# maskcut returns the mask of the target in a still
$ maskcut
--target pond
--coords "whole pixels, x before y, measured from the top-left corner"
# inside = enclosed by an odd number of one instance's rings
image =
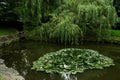
[[[17,42],[13,43],[10,45],[6,47],[2,48],[1,52],[0,50],[0,55],[2,52],[2,54],[1,58],[5,60],[5,64],[9,67],[11,67],[17,70],[20,74],[21,75],[27,80],[120,80],[120,45],[110,44],[96,43],[90,42],[92,43],[87,43],[77,46],[67,46],[54,44],[39,42],[27,41],[23,41],[21,42]],[[86,71],[82,73],[78,73],[75,75],[68,75],[64,74],[52,73],[39,72],[32,70],[31,71],[32,64],[33,66],[32,62],[36,60],[40,57],[47,53],[59,50],[63,48],[71,48],[69,47],[74,47],[84,49],[91,49],[96,50],[102,54],[111,58],[114,59],[115,66],[107,68],[105,68],[102,70],[96,70],[98,69],[90,70],[86,70]]]

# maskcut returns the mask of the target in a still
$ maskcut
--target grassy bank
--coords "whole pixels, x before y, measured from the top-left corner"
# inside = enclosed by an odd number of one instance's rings
[[[111,30],[111,36],[115,36],[120,37],[120,30]]]
[[[108,39],[108,37],[103,40],[104,41],[109,43],[113,43],[120,44],[120,30],[111,30],[109,31],[110,33],[110,37]]]
[[[111,36],[110,37],[110,38],[107,37],[103,40],[101,41],[105,42],[116,43],[120,44],[120,30],[113,30],[109,31]],[[8,29],[4,28],[0,28],[0,38],[13,34],[16,34],[16,30],[11,28],[6,28]],[[86,41],[98,41],[96,37],[96,39],[92,36],[91,36],[87,38],[88,40]],[[10,43],[12,41],[7,41],[7,43]]]
[[[6,28],[8,29],[4,28],[0,28],[0,37],[2,37],[12,34],[16,33],[16,30],[11,28]]]
[[[110,33],[111,31],[111,35],[110,40],[107,41],[114,43],[119,43],[120,45],[120,30],[111,30]]]
[[[0,45],[1,47],[4,43],[5,45],[9,44],[14,41],[18,40],[18,38],[16,34],[16,30],[11,28],[0,28]]]

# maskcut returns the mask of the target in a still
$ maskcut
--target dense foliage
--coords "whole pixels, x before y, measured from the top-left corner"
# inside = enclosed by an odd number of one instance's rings
[[[118,15],[120,18],[120,0],[114,0],[114,5],[116,9]]]
[[[34,28],[33,31],[28,31],[27,29],[26,33],[29,38],[33,38],[35,37],[38,39],[43,40],[47,38],[47,40],[53,40],[53,38],[56,42],[63,43],[68,44],[66,43],[72,44],[76,44],[80,42],[87,33],[87,32],[91,31],[95,35],[97,35],[99,41],[100,40],[101,40],[103,35],[105,34],[106,36],[107,30],[109,29],[114,25],[117,20],[117,15],[114,7],[113,6],[113,1],[111,0],[66,0],[59,0],[55,1],[43,0],[45,1],[39,0],[33,0],[35,1],[29,0],[25,0],[24,3],[24,8],[21,8],[20,13],[21,12],[25,13],[21,15],[24,16],[20,18],[25,21],[22,22],[28,22],[32,25],[30,26],[37,26],[36,28],[32,27]],[[38,1],[39,3],[36,2]],[[25,15],[25,19],[24,17]],[[37,28],[37,32],[36,30]],[[46,30],[47,28],[47,32]],[[106,33],[104,33],[105,31]]]
[[[120,0],[114,0],[114,5],[116,9],[117,13],[118,17],[119,15],[119,20],[117,24],[115,24],[117,25],[112,28],[115,29],[119,29],[120,31]]]
[[[86,35],[88,36],[92,33],[94,37],[94,39],[101,40],[105,38],[103,37],[109,36],[108,32],[111,27],[117,22],[118,18],[116,11],[119,12],[119,7],[117,3],[118,2],[119,4],[119,0],[114,0],[114,7],[113,4],[113,0],[16,0],[18,1],[12,0],[4,0],[1,2],[0,0],[0,15],[1,19],[6,20],[12,20],[10,19],[16,20],[20,21],[20,22],[24,23],[25,27],[25,34],[27,37],[28,38],[40,40],[45,41],[50,41],[67,44],[77,44],[84,39],[87,39]],[[115,11],[115,7],[117,8]],[[7,17],[4,16],[8,15],[7,16]],[[14,19],[13,19],[13,17],[14,15]]]
[[[114,65],[113,62],[113,60],[112,59],[100,54],[96,51],[88,49],[81,49],[69,48],[67,49],[63,49],[56,52],[47,53],[47,54],[42,57],[41,57],[36,61],[33,63],[33,68],[31,69],[34,69],[38,71],[45,71],[50,73],[51,72],[65,73],[68,74],[76,74],[77,72],[81,72],[80,73],[85,71],[87,69],[95,69],[93,68],[99,69],[103,69],[103,67],[108,67],[112,65]]]
[[[42,0],[23,0],[20,2],[18,2],[19,7],[18,5],[15,9],[16,14],[20,15],[19,16],[19,21],[20,21],[27,25],[29,23],[31,24],[29,25],[36,26],[40,23],[41,13],[41,8]]]
[[[18,15],[16,14],[14,9],[16,8],[18,3],[20,0],[15,1],[17,0],[3,0],[1,1],[0,2],[0,21],[16,21],[18,19]]]

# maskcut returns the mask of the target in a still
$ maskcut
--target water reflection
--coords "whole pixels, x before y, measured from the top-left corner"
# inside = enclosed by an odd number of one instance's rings
[[[115,45],[109,45],[103,44],[99,45],[93,44],[86,44],[79,46],[66,46],[67,47],[72,47],[83,48],[92,49],[96,50],[105,55],[110,57],[115,60],[114,61],[116,65],[114,67],[106,68],[102,70],[90,70],[86,71],[83,73],[79,73],[75,75],[62,74],[50,73],[50,74],[43,72],[39,72],[32,70],[31,69],[33,61],[37,60],[38,58],[42,56],[46,53],[56,51],[60,49],[65,48],[65,46],[60,46],[62,45],[49,44],[34,42],[24,42],[20,43],[16,43],[8,46],[7,47],[0,50],[0,53],[2,53],[1,59],[2,57],[5,61],[5,64],[9,67],[11,67],[19,71],[20,74],[25,77],[26,80],[120,80],[120,75],[119,77],[120,71],[120,47]]]
[[[77,80],[77,77],[75,75],[69,74],[61,74],[61,77],[65,80]]]
[[[54,73],[52,71],[50,74],[50,79],[53,80],[54,80]]]

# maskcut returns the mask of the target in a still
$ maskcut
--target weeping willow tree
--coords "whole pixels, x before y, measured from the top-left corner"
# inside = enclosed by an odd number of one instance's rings
[[[116,9],[118,15],[120,18],[120,0],[112,0],[114,1],[114,5]]]
[[[17,13],[19,16],[19,21],[23,22],[25,25],[30,24],[31,26],[35,26],[39,25],[39,24],[41,21],[41,16],[42,18],[41,14],[41,10],[42,0],[23,0],[17,3],[18,6],[19,4],[19,6],[15,8],[16,15]]]
[[[77,44],[81,40],[87,35],[87,33],[91,32],[95,35],[97,35],[97,39],[100,40],[102,40],[102,36],[108,35],[108,34],[104,32],[110,31],[108,30],[112,28],[110,27],[113,26],[117,20],[117,15],[114,7],[113,6],[113,1],[111,0],[43,0],[24,0],[23,3],[24,4],[21,12],[22,12],[25,14],[21,16],[23,22],[30,22],[32,26],[36,26],[35,27],[33,30],[25,32],[28,36],[29,37],[34,38],[32,37],[42,40],[53,40],[60,43],[64,43],[66,44],[68,43],[73,44]]]
[[[110,35],[105,33],[105,32],[110,31],[107,29],[111,29],[111,26],[113,26],[117,20],[117,16],[115,10],[114,6],[113,8],[113,4],[112,0],[67,0],[69,1],[65,1],[65,2],[68,6],[69,9],[71,6],[71,11],[75,13],[76,13],[77,17],[76,15],[77,19],[76,17],[76,25],[77,23],[82,30],[85,36],[89,31],[91,32],[92,30],[92,33],[96,34],[98,38],[98,40],[101,40],[102,37],[106,35]]]

